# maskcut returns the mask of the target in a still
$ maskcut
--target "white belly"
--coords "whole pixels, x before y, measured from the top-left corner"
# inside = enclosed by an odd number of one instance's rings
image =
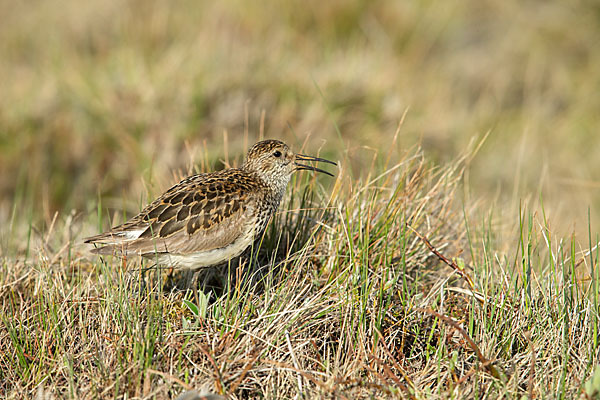
[[[221,248],[189,254],[179,254],[163,253],[156,256],[158,264],[170,266],[176,268],[193,270],[216,265],[223,263],[242,254],[245,249],[252,244],[253,236],[249,235],[244,238],[240,238],[236,241],[229,245]]]

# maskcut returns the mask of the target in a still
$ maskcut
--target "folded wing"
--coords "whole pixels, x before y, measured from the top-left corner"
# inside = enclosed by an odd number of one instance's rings
[[[235,242],[238,238],[252,234],[254,218],[257,204],[256,193],[251,186],[222,177],[196,175],[181,182],[173,187],[130,220],[102,234],[88,238],[84,242],[101,246],[93,250],[93,253],[125,255],[134,254],[148,256],[158,253],[166,253],[183,255],[223,248]]]

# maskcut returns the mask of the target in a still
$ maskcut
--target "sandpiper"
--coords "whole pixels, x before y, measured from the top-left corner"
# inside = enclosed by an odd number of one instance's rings
[[[300,170],[310,170],[332,175],[328,172],[310,165],[300,163],[300,161],[319,161],[337,165],[325,159],[293,153],[285,143],[277,140],[266,140],[257,143],[250,148],[244,163],[240,168],[231,168],[216,172],[193,175],[176,184],[142,210],[138,215],[104,233],[87,238],[85,242],[99,246],[91,251],[98,254],[123,256],[137,255],[154,260],[158,264],[180,269],[195,270],[221,264],[242,254],[265,229],[270,219],[277,209],[293,172]]]

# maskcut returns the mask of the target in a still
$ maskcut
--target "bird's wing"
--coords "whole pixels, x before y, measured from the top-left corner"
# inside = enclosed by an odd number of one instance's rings
[[[228,175],[220,176],[206,174],[193,176],[184,180],[170,189],[129,221],[112,229],[108,232],[88,238],[84,242],[104,246],[93,250],[97,254],[145,254],[157,252],[183,255],[225,247],[241,236],[247,234],[253,223],[258,197],[257,193],[249,179],[228,179]]]

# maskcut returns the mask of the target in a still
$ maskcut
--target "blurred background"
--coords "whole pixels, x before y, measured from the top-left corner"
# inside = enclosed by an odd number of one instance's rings
[[[400,155],[421,144],[427,157],[440,168],[466,152],[470,142],[489,134],[476,156],[468,163],[466,194],[488,210],[492,207],[518,209],[520,202],[542,200],[552,225],[565,231],[587,232],[587,212],[591,206],[592,228],[600,226],[600,4],[596,1],[518,1],[514,0],[460,1],[343,1],[253,2],[229,0],[214,2],[185,1],[47,0],[1,1],[0,6],[0,224],[21,219],[47,225],[56,211],[64,215],[76,210],[83,220],[94,214],[100,198],[104,207],[136,211],[146,195],[159,194],[195,164],[199,170],[223,168],[223,161],[239,162],[247,147],[261,136],[283,139],[297,149],[343,161],[356,177],[369,168],[376,152],[386,152],[402,119],[397,151]]]

